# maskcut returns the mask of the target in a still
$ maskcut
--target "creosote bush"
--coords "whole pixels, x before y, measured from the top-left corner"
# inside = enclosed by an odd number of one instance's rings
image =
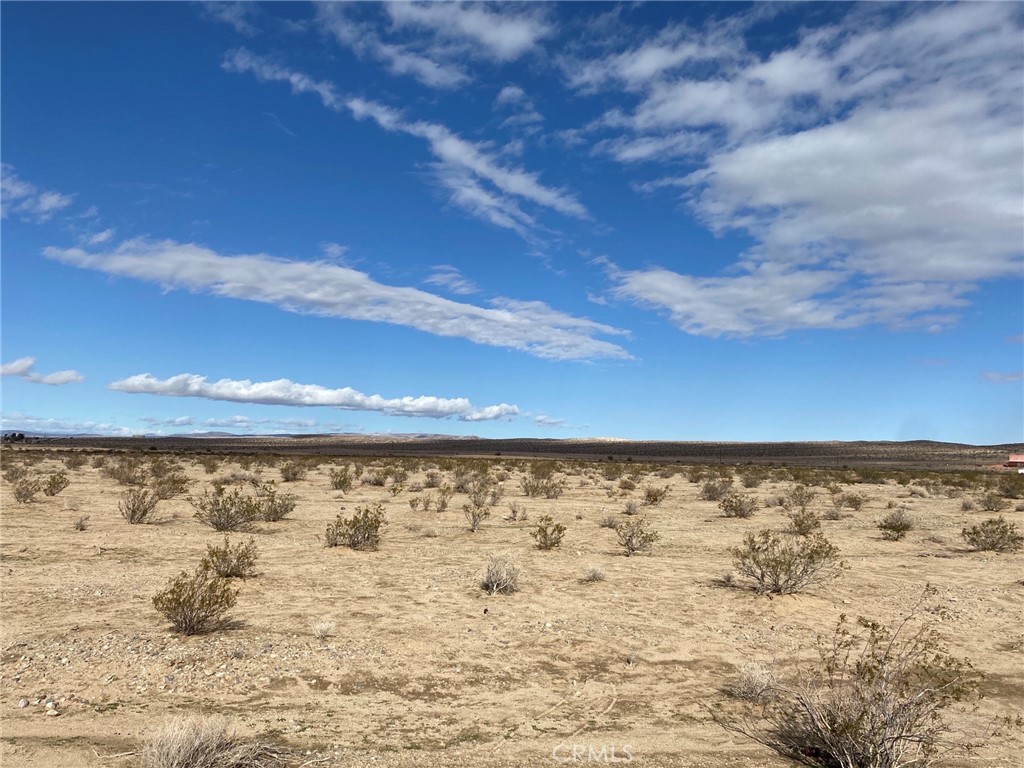
[[[979,503],[982,510],[992,512],[1004,512],[1009,506],[1009,501],[1003,497],[1000,493],[992,491],[986,494],[980,499]]]
[[[991,518],[981,523],[962,530],[962,536],[968,544],[976,550],[1006,553],[1020,551],[1024,545],[1024,538],[1017,525],[1000,516],[999,518]]]
[[[943,715],[951,706],[975,700],[980,679],[968,661],[951,656],[935,629],[916,620],[920,602],[909,615],[890,628],[861,617],[852,631],[846,617],[842,615],[831,638],[819,638],[817,665],[800,664],[786,682],[769,678],[751,687],[747,709],[736,716],[712,710],[713,719],[730,731],[741,733],[793,761],[820,768],[927,768],[948,752],[969,749],[965,739],[955,737]]]
[[[382,527],[388,523],[381,503],[374,503],[364,506],[358,506],[354,515],[348,519],[338,514],[336,521],[327,527],[324,538],[325,546],[329,548],[344,546],[360,551],[374,551],[378,549],[382,536]]]
[[[783,536],[764,529],[761,533],[747,535],[742,546],[731,550],[734,560],[734,567],[738,572],[754,581],[756,591],[763,594],[794,594],[810,586],[823,583],[838,576],[846,565],[839,559],[838,549],[819,532],[803,537]]]
[[[784,494],[784,505],[787,509],[805,511],[816,496],[815,492],[811,490],[802,484],[797,484],[790,487]]]
[[[756,497],[740,494],[731,493],[727,495],[719,502],[719,506],[723,513],[723,517],[747,519],[753,516],[759,506],[759,502]]]
[[[659,538],[659,534],[650,530],[648,521],[642,517],[634,517],[627,520],[621,521],[616,528],[618,542],[623,548],[627,557],[631,556],[639,552],[650,552],[655,541]]]
[[[354,478],[348,465],[344,467],[331,469],[329,472],[329,477],[332,489],[346,493],[350,492],[354,484]]]
[[[790,527],[787,531],[798,536],[807,536],[819,530],[821,526],[821,518],[813,511],[806,508],[801,508],[788,514],[790,521]]]
[[[41,488],[40,482],[35,477],[23,477],[14,482],[12,490],[15,500],[19,503],[28,503],[32,501]]]
[[[481,588],[491,594],[501,594],[505,595],[512,594],[518,591],[519,587],[520,572],[508,555],[497,555],[490,558],[483,578],[481,582]]]
[[[289,461],[282,465],[279,469],[283,482],[296,482],[302,480],[307,476],[308,472],[307,468],[301,464],[293,461]]]
[[[189,501],[196,510],[195,517],[198,521],[218,531],[241,531],[248,530],[259,516],[259,504],[254,497],[244,494],[236,488],[229,493],[224,486],[216,485],[211,492],[207,488],[199,498],[190,497]]]
[[[118,506],[121,516],[130,524],[143,524],[153,522],[157,505],[159,501],[156,495],[145,489],[137,488],[129,488],[122,496]]]
[[[556,523],[550,515],[540,517],[537,523],[537,527],[531,532],[531,536],[535,539],[537,548],[541,550],[550,550],[560,547],[566,530],[565,526],[559,523]]]
[[[201,567],[193,572],[183,571],[169,582],[168,586],[153,598],[153,606],[170,621],[177,632],[187,635],[198,634],[216,629],[223,621],[223,615],[234,606],[237,598],[237,591],[230,586],[229,581],[206,568]]]
[[[191,486],[192,482],[181,470],[171,470],[157,476],[153,476],[151,483],[152,490],[157,497],[162,500],[168,500],[185,492]]]
[[[883,538],[890,541],[897,541],[903,539],[907,533],[914,528],[914,522],[911,516],[903,509],[897,509],[887,514],[877,525]]]
[[[261,484],[255,484],[255,500],[254,504],[256,519],[266,522],[277,522],[284,519],[295,510],[296,498],[293,494],[278,494],[272,481]]]
[[[67,474],[63,472],[56,472],[50,474],[42,485],[42,489],[44,494],[49,497],[56,496],[69,486],[69,480]]]
[[[701,500],[714,501],[719,501],[724,498],[732,485],[732,479],[727,479],[709,480],[703,483],[700,494]]]
[[[643,504],[646,506],[657,506],[661,504],[667,496],[670,490],[670,486],[657,487],[652,485],[648,485],[644,487],[644,492]]]
[[[245,579],[256,575],[255,566],[258,556],[257,546],[255,539],[251,538],[246,542],[239,542],[233,546],[226,535],[222,546],[207,545],[206,554],[200,564],[200,568],[211,570],[222,578],[238,578]]]
[[[469,527],[469,531],[476,532],[483,521],[491,515],[489,507],[485,505],[467,504],[463,506],[463,511]]]

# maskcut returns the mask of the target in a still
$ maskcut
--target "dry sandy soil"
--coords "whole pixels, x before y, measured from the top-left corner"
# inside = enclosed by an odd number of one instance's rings
[[[703,705],[729,702],[721,690],[745,663],[812,659],[815,636],[830,633],[841,613],[887,621],[903,616],[929,582],[939,589],[926,616],[941,631],[954,655],[968,658],[986,675],[979,710],[950,717],[959,728],[983,730],[994,718],[1019,712],[1024,701],[1024,555],[966,551],[959,531],[992,513],[960,510],[964,497],[948,498],[939,488],[883,482],[847,487],[868,497],[862,509],[822,525],[850,567],[840,579],[800,595],[771,598],[719,582],[746,533],[788,524],[782,507],[761,508],[752,519],[727,519],[682,472],[666,479],[650,473],[629,493],[601,476],[602,464],[565,464],[567,489],[557,501],[523,497],[515,461],[491,458],[495,470],[506,466],[505,497],[476,533],[468,532],[459,493],[445,513],[413,511],[408,503],[431,461],[423,458],[400,492],[357,483],[348,495],[331,489],[327,471],[348,459],[326,459],[299,482],[283,483],[276,467],[258,470],[297,498],[296,511],[285,521],[258,525],[259,576],[242,582],[230,628],[194,637],[176,635],[151,600],[178,571],[191,568],[224,536],[197,522],[184,495],[159,504],[160,524],[129,526],[117,511],[123,488],[89,464],[68,473],[70,485],[59,495],[16,504],[8,481],[2,487],[0,763],[4,766],[135,766],[139,743],[170,716],[192,713],[226,715],[242,733],[310,751],[298,764],[329,766],[534,766],[603,763],[584,754],[572,761],[572,744],[636,766],[785,766],[787,760],[714,724]],[[660,536],[652,554],[626,558],[602,518],[617,514],[649,484],[672,487],[665,502],[642,510]],[[375,500],[384,503],[389,522],[377,553],[324,548],[318,538],[336,515]],[[948,764],[1008,768],[1019,765],[1024,743],[1019,729],[990,741],[969,758],[953,757]],[[508,552],[523,571],[523,589],[512,596],[489,596],[478,585],[489,557]],[[901,542],[884,541],[875,526],[890,502],[907,507],[919,525]],[[4,466],[45,454],[33,472],[58,471],[67,453],[27,446],[4,450]],[[529,533],[546,513],[568,528],[560,550],[538,551]],[[198,494],[215,478],[243,471],[234,460],[224,460],[212,475],[186,455],[179,460]],[[793,484],[776,479],[747,490],[737,481],[734,488],[765,500]],[[321,619],[335,622],[333,635],[318,640],[311,626]],[[509,500],[524,506],[528,521],[506,521]],[[581,578],[590,566],[603,570],[606,580],[583,584]],[[816,511],[830,509],[828,492],[817,486]],[[1006,516],[1020,523],[1022,516],[1012,501]],[[76,532],[72,523],[87,514],[87,528]]]

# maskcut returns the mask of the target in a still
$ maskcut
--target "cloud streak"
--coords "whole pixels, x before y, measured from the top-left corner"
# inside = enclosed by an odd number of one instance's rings
[[[309,407],[331,407],[344,410],[380,412],[389,415],[440,419],[451,418],[469,422],[493,420],[516,416],[519,411],[517,406],[504,403],[476,409],[467,398],[448,399],[431,396],[384,398],[379,395],[367,395],[350,388],[332,389],[313,384],[301,384],[285,379],[263,382],[226,379],[210,382],[202,375],[184,373],[161,380],[148,373],[144,373],[113,382],[108,387],[113,390],[126,393],[179,397],[196,397],[210,400],[252,404]]]
[[[290,312],[401,325],[439,336],[463,338],[479,344],[519,350],[541,358],[556,360],[630,359],[628,351],[595,335],[627,335],[625,331],[586,319],[562,313],[542,303],[495,299],[491,308],[457,302],[415,288],[391,286],[377,282],[365,273],[333,263],[289,261],[264,254],[225,256],[201,245],[180,243],[171,240],[155,241],[132,239],[107,252],[90,252],[80,248],[47,247],[44,256],[72,266],[155,283],[163,287],[269,304]]]
[[[22,220],[43,223],[50,220],[56,213],[68,207],[73,201],[74,196],[52,191],[41,191],[34,185],[19,178],[11,165],[5,163],[0,166],[0,218],[6,218],[12,214],[17,214]]]
[[[36,373],[33,369],[35,365],[36,359],[30,356],[21,358],[6,364],[0,365],[0,376],[15,376],[29,382],[53,386],[59,386],[83,381],[86,377],[74,370],[65,370],[47,374]]]

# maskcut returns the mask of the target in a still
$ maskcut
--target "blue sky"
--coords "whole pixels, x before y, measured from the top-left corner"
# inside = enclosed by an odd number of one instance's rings
[[[935,439],[983,444],[1024,441],[1024,93],[1024,14],[1019,4],[524,4],[6,3],[2,7],[2,341],[4,429],[115,434],[409,432],[541,437],[719,440]]]

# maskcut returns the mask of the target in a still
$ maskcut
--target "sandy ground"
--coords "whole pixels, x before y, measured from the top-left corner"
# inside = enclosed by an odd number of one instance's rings
[[[558,500],[526,499],[519,489],[520,471],[511,468],[504,499],[476,533],[467,532],[460,493],[445,513],[413,511],[408,503],[430,460],[398,492],[357,483],[348,495],[331,489],[326,462],[297,482],[283,483],[274,467],[260,472],[299,499],[290,519],[258,525],[259,576],[241,583],[231,628],[203,636],[179,637],[153,608],[151,597],[183,568],[191,569],[223,535],[199,524],[184,496],[160,503],[161,524],[128,526],[117,510],[123,488],[89,464],[68,473],[71,483],[60,495],[17,504],[6,480],[2,490],[0,763],[5,766],[133,766],[140,741],[171,716],[192,713],[228,715],[242,732],[310,751],[309,764],[332,766],[497,766],[626,763],[642,766],[787,766],[766,748],[717,727],[702,705],[726,700],[720,690],[745,662],[811,658],[814,636],[831,631],[840,613],[889,621],[905,612],[930,582],[944,611],[931,615],[955,654],[969,658],[986,676],[979,711],[951,718],[962,727],[980,729],[994,717],[1018,713],[1024,703],[1024,556],[968,552],[959,530],[992,514],[961,511],[962,499],[891,483],[852,486],[869,498],[861,510],[822,525],[851,567],[840,580],[802,595],[772,599],[719,583],[745,533],[788,524],[783,508],[762,508],[751,520],[727,519],[683,473],[666,480],[650,474],[629,494],[600,476],[601,464],[569,466],[568,490]],[[661,536],[652,555],[625,558],[602,518],[621,514],[628,498],[641,500],[644,483],[672,486],[663,504],[643,510]],[[377,553],[324,548],[318,539],[336,515],[373,500],[384,503],[389,522]],[[523,589],[512,596],[490,596],[478,588],[487,560],[494,553],[509,553],[523,571]],[[991,741],[970,758],[950,760],[950,765],[1019,766],[1024,740],[1018,730]],[[875,527],[891,500],[910,509],[919,526],[900,542],[883,541]],[[529,533],[544,513],[568,527],[561,550],[538,551]],[[243,470],[227,460],[212,475],[183,456],[181,463],[198,494],[213,478]],[[788,488],[789,481],[735,489],[766,499]],[[335,621],[334,634],[320,641],[311,628],[319,620]],[[510,500],[529,513],[527,522],[505,521]],[[39,473],[63,468],[55,452],[34,468]],[[584,584],[580,579],[591,566],[605,571],[605,581]],[[5,450],[5,466],[27,455],[25,449]],[[818,512],[830,507],[826,490],[816,487]],[[89,525],[77,532],[71,524],[85,514]],[[1011,502],[1008,519],[1022,519]]]

